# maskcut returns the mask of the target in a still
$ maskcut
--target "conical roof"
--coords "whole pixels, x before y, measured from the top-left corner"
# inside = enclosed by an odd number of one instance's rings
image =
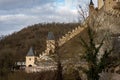
[[[34,56],[33,48],[31,47],[28,52],[27,55],[28,56]]]
[[[94,5],[93,1],[91,0],[90,1],[90,5]]]
[[[50,40],[54,40],[55,38],[53,32],[49,32],[48,35],[47,39]]]

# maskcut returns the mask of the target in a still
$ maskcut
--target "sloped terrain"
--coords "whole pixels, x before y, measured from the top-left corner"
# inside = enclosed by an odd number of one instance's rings
[[[8,49],[15,52],[12,54],[15,54],[17,59],[20,60],[18,59],[22,59],[22,61],[25,57],[25,56],[27,53],[30,47],[33,46],[34,49],[36,53],[36,55],[40,54],[41,52],[45,50],[46,46],[46,41],[48,33],[49,31],[50,33],[50,31],[54,33],[55,37],[55,39],[59,39],[59,37],[63,36],[65,34],[69,31],[70,31],[79,25],[78,23],[49,23],[47,24],[36,24],[23,29],[21,31],[13,33],[13,34],[6,36],[0,41],[0,53],[4,52],[2,51],[7,51]]]
[[[89,41],[86,39],[88,39],[86,29],[85,29],[82,31],[77,35],[67,42],[61,47],[60,46],[60,51],[59,51],[62,59],[69,59],[69,58],[73,59],[74,57],[74,59],[81,55],[82,53],[83,55],[84,50],[80,43],[80,35],[85,41]]]

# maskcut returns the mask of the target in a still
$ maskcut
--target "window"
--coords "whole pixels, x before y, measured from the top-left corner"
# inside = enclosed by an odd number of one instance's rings
[[[28,59],[31,61],[31,58]]]
[[[32,67],[31,63],[28,67]]]

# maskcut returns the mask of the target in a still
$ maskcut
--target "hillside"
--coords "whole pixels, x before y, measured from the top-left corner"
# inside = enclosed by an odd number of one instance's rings
[[[63,35],[69,31],[70,31],[79,25],[78,23],[49,23],[47,24],[36,24],[23,29],[21,31],[13,33],[13,34],[6,36],[0,41],[0,53],[4,52],[5,51],[11,50],[13,54],[15,54],[17,59],[19,60],[20,59],[24,60],[25,55],[27,54],[28,50],[32,45],[36,53],[36,55],[37,55],[43,51],[45,50],[46,44],[46,39],[49,31],[52,31],[54,33],[55,37],[56,40]]]

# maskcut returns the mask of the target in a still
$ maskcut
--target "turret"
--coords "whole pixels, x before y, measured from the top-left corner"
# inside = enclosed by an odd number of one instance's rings
[[[92,0],[90,0],[89,9],[89,15],[91,16],[93,14],[94,10],[94,4]]]
[[[93,5],[94,7],[94,4],[92,0],[90,0],[90,5]]]
[[[26,67],[31,67],[36,65],[34,64],[35,62],[35,57],[34,52],[32,47],[31,47],[28,52],[26,56]]]
[[[55,38],[53,32],[48,32],[48,36],[46,42],[47,50],[47,54],[52,53],[54,53],[55,45]]]

